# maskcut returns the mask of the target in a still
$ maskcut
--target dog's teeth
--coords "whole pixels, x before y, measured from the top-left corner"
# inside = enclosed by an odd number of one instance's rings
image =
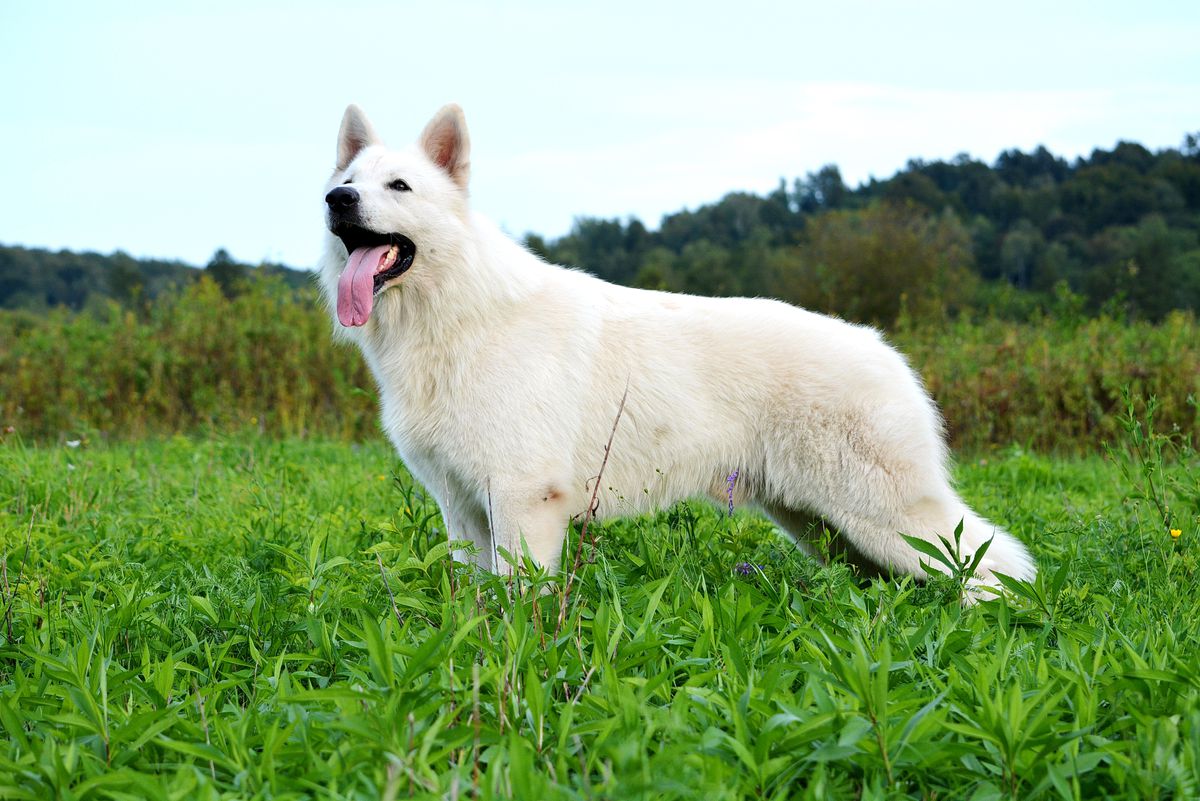
[[[386,270],[393,266],[398,258],[399,248],[397,245],[392,245],[385,254],[384,258],[381,261],[379,267],[376,272],[381,272]]]

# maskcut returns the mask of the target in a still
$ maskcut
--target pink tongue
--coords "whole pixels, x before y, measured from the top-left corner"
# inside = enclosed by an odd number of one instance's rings
[[[337,312],[339,321],[345,327],[360,326],[366,323],[372,310],[374,289],[373,280],[376,271],[389,249],[389,244],[369,248],[365,247],[355,249],[351,254],[338,282]]]

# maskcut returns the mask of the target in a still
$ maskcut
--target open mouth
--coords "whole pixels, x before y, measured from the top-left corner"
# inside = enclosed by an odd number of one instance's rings
[[[353,260],[356,252],[365,249],[371,250],[384,246],[389,246],[388,255],[389,264],[385,267],[381,267],[374,273],[373,292],[376,295],[387,282],[401,275],[410,268],[415,257],[416,248],[411,239],[399,233],[382,234],[354,225],[345,225],[334,228],[333,233],[340,238]]]
[[[339,279],[337,305],[338,319],[344,327],[362,326],[369,319],[375,296],[412,266],[416,251],[415,243],[403,234],[382,234],[350,224],[332,228],[333,233],[340,238],[349,253],[349,258]]]

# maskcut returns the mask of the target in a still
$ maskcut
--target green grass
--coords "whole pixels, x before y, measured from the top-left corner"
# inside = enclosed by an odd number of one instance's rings
[[[1154,488],[1142,486],[1144,460],[1122,466],[1098,457],[1056,461],[1016,451],[961,462],[957,472],[967,499],[1032,545],[1043,571],[1017,598],[961,608],[951,583],[859,582],[846,565],[821,566],[793,550],[759,518],[692,505],[598,528],[594,560],[580,567],[563,610],[561,589],[538,576],[513,583],[450,565],[436,508],[413,487],[386,446],[241,437],[27,448],[11,437],[0,448],[0,553],[4,558],[0,662],[0,798],[706,798],[1192,798],[1200,794],[1200,587],[1197,576],[1200,500],[1189,491],[1196,464],[1150,465]],[[1152,498],[1168,498],[1182,537],[1172,542]]]

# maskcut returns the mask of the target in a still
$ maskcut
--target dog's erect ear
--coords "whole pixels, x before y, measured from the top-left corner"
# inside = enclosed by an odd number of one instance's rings
[[[380,141],[373,128],[363,112],[357,105],[352,104],[347,107],[343,117],[338,137],[337,156],[337,170],[344,170],[363,148],[376,143]]]
[[[469,180],[469,138],[462,109],[455,103],[444,105],[427,125],[420,138],[420,146],[429,158],[446,172],[465,191]]]

